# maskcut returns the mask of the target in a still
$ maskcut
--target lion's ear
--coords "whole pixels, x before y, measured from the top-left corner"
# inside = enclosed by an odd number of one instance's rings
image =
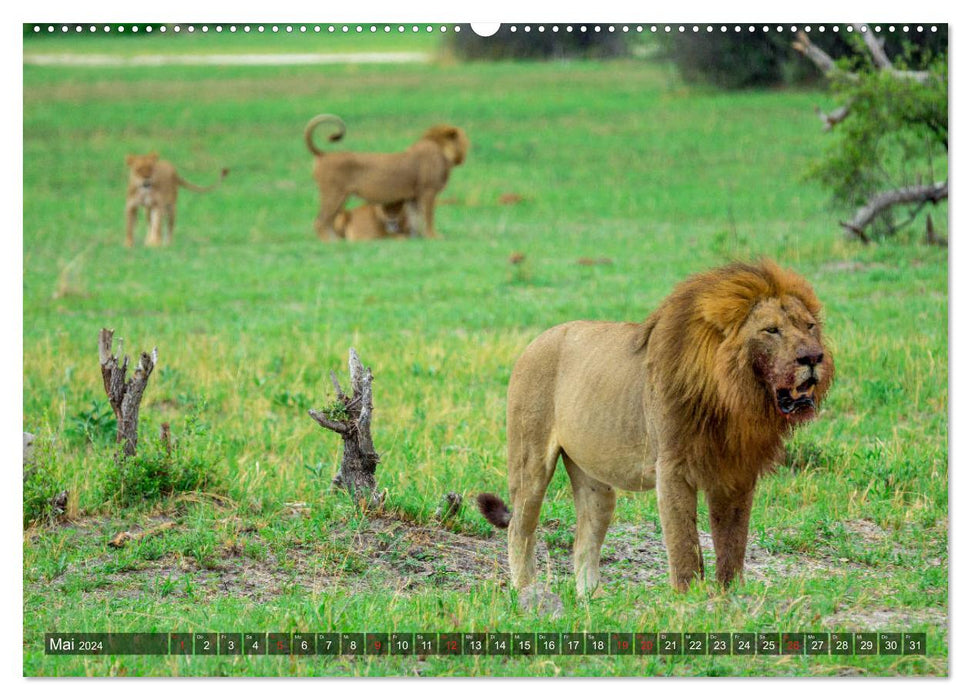
[[[151,151],[148,155],[147,157],[154,163],[158,161],[159,159],[159,154],[155,151]]]
[[[135,156],[131,154],[127,154],[125,158],[125,162],[127,166],[131,166],[135,159]]]

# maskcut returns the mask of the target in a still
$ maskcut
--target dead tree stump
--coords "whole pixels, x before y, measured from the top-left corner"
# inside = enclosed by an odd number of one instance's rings
[[[124,457],[135,456],[137,447],[139,406],[150,375],[157,361],[157,347],[150,353],[142,352],[137,366],[131,378],[126,379],[129,357],[125,356],[119,368],[117,357],[112,354],[113,330],[101,329],[99,336],[99,355],[105,390],[117,420],[116,442],[121,444]]]
[[[338,396],[330,406],[318,410],[310,409],[308,414],[321,426],[339,434],[343,441],[343,452],[339,470],[332,482],[333,487],[348,491],[354,499],[366,501],[373,504],[376,497],[376,467],[380,460],[379,454],[375,451],[371,435],[372,399],[372,374],[370,368],[364,368],[355,350],[349,349],[349,367],[352,394],[348,396],[343,392],[335,374],[331,371],[331,380]]]

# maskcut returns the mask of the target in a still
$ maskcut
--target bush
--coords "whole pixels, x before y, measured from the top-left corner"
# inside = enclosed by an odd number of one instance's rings
[[[859,82],[841,84],[834,91],[843,104],[853,104],[849,116],[837,126],[835,139],[825,153],[811,168],[809,176],[831,190],[837,207],[851,209],[861,206],[881,191],[921,183],[928,184],[947,177],[948,135],[948,91],[947,54],[939,56],[928,68],[934,77],[925,83],[897,79],[885,72],[861,72]],[[900,227],[914,218],[913,213],[897,222],[889,209],[874,222],[870,237],[879,238],[891,235]]]
[[[53,456],[49,451],[37,449],[35,453],[34,463],[25,469],[23,481],[23,522],[24,528],[32,522],[43,521],[51,522],[60,512],[54,505],[54,500],[64,489],[58,482],[54,474],[55,468]]]
[[[186,420],[178,438],[174,439],[171,445],[167,445],[159,438],[139,439],[138,454],[126,459],[119,457],[113,460],[101,478],[100,487],[104,501],[123,506],[130,506],[143,501],[158,500],[178,493],[194,491],[210,487],[215,483],[214,468],[218,461],[211,446],[202,442],[205,432],[198,420],[190,416]]]
[[[565,25],[557,25],[557,31],[553,31],[553,25],[544,25],[544,31],[540,32],[535,29],[526,33],[520,25],[514,33],[511,25],[502,25],[495,35],[482,38],[472,30],[470,25],[461,25],[461,30],[449,34],[449,46],[458,57],[468,60],[554,59],[575,58],[607,58],[627,56],[630,51],[622,33],[605,31],[595,32],[590,26],[586,32],[579,31],[579,26],[574,26],[573,31],[568,32]]]
[[[115,441],[117,430],[117,421],[108,401],[95,399],[90,401],[90,408],[80,410],[68,418],[65,428],[65,436],[75,441],[97,445],[105,445]]]

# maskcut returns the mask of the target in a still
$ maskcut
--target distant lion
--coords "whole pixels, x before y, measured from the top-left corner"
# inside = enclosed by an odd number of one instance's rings
[[[349,241],[361,241],[392,237],[409,237],[415,235],[417,217],[416,204],[412,202],[399,202],[385,205],[366,203],[352,209],[340,211],[334,221],[335,233]]]
[[[439,125],[429,128],[420,139],[403,151],[391,153],[324,152],[318,149],[313,140],[314,129],[321,124],[330,123],[338,129],[328,138],[333,142],[339,141],[347,131],[344,122],[334,115],[324,114],[312,118],[305,128],[304,136],[307,147],[315,157],[314,174],[320,193],[320,209],[314,225],[320,239],[333,239],[337,237],[334,222],[348,197],[354,194],[372,204],[389,204],[411,200],[416,201],[425,237],[436,237],[434,226],[435,197],[446,186],[451,168],[464,163],[469,147],[469,141],[463,130],[455,126]]]
[[[835,374],[833,360],[823,341],[820,303],[806,280],[766,260],[754,265],[737,263],[696,275],[681,283],[643,323],[576,321],[554,327],[536,338],[517,361],[508,388],[507,427],[509,483],[512,511],[494,494],[479,494],[479,508],[493,525],[510,528],[508,545],[512,583],[520,590],[535,579],[535,532],[543,498],[560,456],[572,483],[577,516],[574,561],[578,594],[590,594],[599,584],[600,550],[615,508],[615,489],[639,491],[655,488],[672,584],[680,591],[705,574],[696,523],[698,490],[707,495],[718,582],[727,585],[742,574],[755,481],[780,458],[783,441],[794,427],[814,418]]]
[[[156,151],[145,155],[126,155],[126,163],[129,168],[129,179],[126,202],[126,245],[131,248],[134,244],[133,234],[139,208],[144,207],[147,212],[149,231],[145,245],[157,246],[162,244],[162,219],[166,221],[167,243],[172,243],[176,212],[176,203],[179,186],[197,192],[208,192],[216,188],[228,174],[228,169],[222,169],[219,181],[210,187],[201,187],[188,182],[180,177],[172,163],[160,159]]]

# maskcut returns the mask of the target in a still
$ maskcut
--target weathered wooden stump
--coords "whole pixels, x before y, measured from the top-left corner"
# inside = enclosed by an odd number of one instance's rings
[[[337,399],[329,406],[319,410],[309,409],[309,415],[321,426],[339,434],[343,441],[343,452],[339,470],[332,482],[333,487],[348,491],[352,497],[369,505],[378,505],[381,499],[376,492],[376,467],[380,460],[379,454],[375,451],[371,435],[372,401],[372,374],[370,368],[364,368],[355,350],[349,349],[349,368],[351,383],[351,396],[344,393],[333,370],[330,374],[332,383],[337,393]]]
[[[126,354],[119,368],[117,357],[112,354],[113,330],[101,329],[99,336],[99,355],[105,390],[117,420],[116,442],[122,443],[122,453],[124,457],[134,456],[137,451],[139,406],[150,376],[157,362],[157,347],[150,353],[142,352],[137,366],[131,378],[126,378],[129,359]]]

